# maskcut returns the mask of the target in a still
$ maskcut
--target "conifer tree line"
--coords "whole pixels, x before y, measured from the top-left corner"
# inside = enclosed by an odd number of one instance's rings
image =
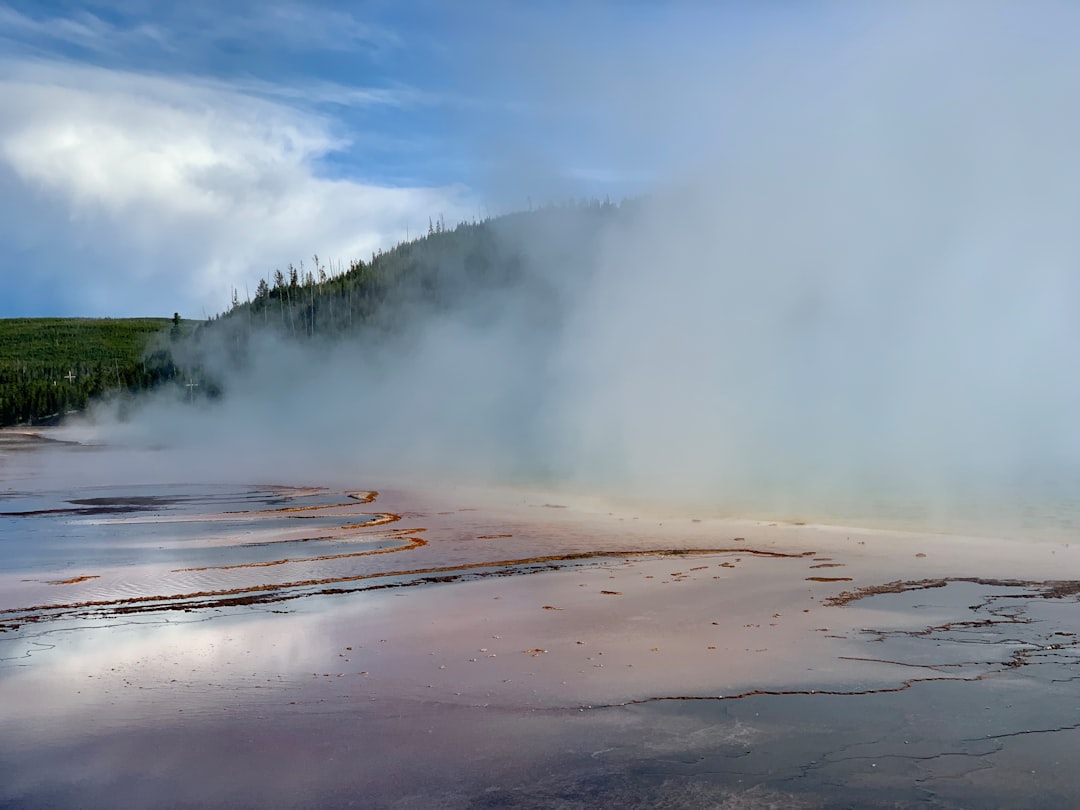
[[[532,256],[545,231],[557,236],[550,241],[557,244],[561,235],[581,232],[592,235],[628,205],[592,199],[548,206],[449,227],[442,216],[429,220],[428,234],[345,265],[328,265],[316,254],[307,262],[272,271],[256,283],[254,297],[242,299],[234,288],[230,309],[203,324],[201,338],[216,330],[230,330],[233,341],[243,345],[244,334],[265,327],[292,339],[328,338],[370,330],[383,334],[395,332],[422,312],[456,307],[487,291],[519,283],[543,284]],[[574,261],[585,257],[561,256],[561,261]],[[581,240],[568,240],[570,250]]]

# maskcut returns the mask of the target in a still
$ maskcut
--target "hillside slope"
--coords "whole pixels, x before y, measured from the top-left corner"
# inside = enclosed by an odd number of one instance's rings
[[[590,200],[514,213],[450,228],[434,222],[428,234],[334,270],[315,260],[309,267],[289,265],[258,280],[253,298],[242,302],[236,292],[229,309],[203,322],[183,322],[177,327],[170,319],[0,319],[0,426],[55,420],[65,412],[83,409],[92,398],[114,390],[134,392],[180,377],[196,382],[195,397],[218,397],[228,386],[231,377],[249,362],[253,336],[268,333],[290,342],[331,343],[348,337],[356,347],[389,344],[416,334],[419,327],[446,312],[469,324],[507,317],[525,318],[539,333],[555,328],[563,312],[568,279],[582,278],[600,234],[625,211],[627,206]]]
[[[449,228],[435,224],[430,233],[334,271],[315,258],[311,265],[289,266],[258,280],[251,300],[240,300],[235,292],[231,308],[199,325],[190,339],[173,346],[177,365],[200,383],[199,394],[213,396],[228,388],[229,376],[249,362],[252,335],[271,333],[287,341],[331,344],[347,337],[353,347],[395,346],[395,341],[409,341],[426,325],[450,315],[457,323],[478,326],[498,319],[517,318],[539,332],[554,330],[566,309],[566,297],[581,287],[593,263],[593,253],[609,227],[624,221],[631,203],[616,204],[591,200],[515,213]]]

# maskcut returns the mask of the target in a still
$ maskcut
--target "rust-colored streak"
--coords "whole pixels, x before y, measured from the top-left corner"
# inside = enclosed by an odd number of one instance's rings
[[[390,513],[373,513],[378,515],[370,521],[363,523],[343,525],[340,529],[349,530],[359,530],[376,527],[399,521],[403,518],[400,514]]]
[[[75,584],[99,578],[101,578],[97,575],[82,575],[84,576],[79,576],[68,579],[48,581],[46,584],[53,585],[62,585]]]
[[[408,537],[392,534],[393,539],[399,538],[405,541],[404,545],[393,548],[378,549],[346,553],[322,555],[310,557],[285,558],[276,560],[215,566],[178,569],[173,569],[172,573],[195,572],[214,570],[226,570],[263,568],[292,563],[306,563],[353,558],[393,553],[412,550],[427,545],[426,541],[417,537]],[[421,528],[407,530],[413,532],[422,532],[427,530]]]
[[[402,516],[391,513],[360,513],[378,515],[373,519],[363,523],[347,524],[331,530],[330,534],[299,538],[291,538],[254,542],[242,544],[245,548],[267,547],[277,545],[339,540],[346,539],[349,532],[356,533],[367,529],[374,528],[400,520]],[[185,570],[197,570],[195,569],[181,569]]]
[[[849,577],[829,577],[813,576],[805,578],[806,581],[826,583],[853,581],[853,578]]]
[[[407,530],[394,530],[380,535],[392,539],[403,539],[407,541],[405,545],[394,548],[335,554],[320,555],[300,558],[286,558],[269,561],[174,569],[170,573],[196,572],[203,571],[271,567],[288,563],[300,563],[368,556],[406,551],[426,545],[426,541],[416,538],[401,537],[406,532],[422,532],[426,529],[418,528]],[[356,531],[388,524],[400,520],[402,516],[392,513],[379,513],[375,519],[365,523],[344,525],[339,528],[339,532]],[[272,541],[275,543],[290,542],[294,543],[341,539],[341,534],[336,534],[285,541]],[[373,538],[379,537],[380,533],[372,533]],[[266,543],[250,545],[270,545]]]
[[[489,534],[487,535],[478,535],[476,539],[506,539],[514,537],[512,534]]]
[[[354,501],[343,503],[309,506],[285,507],[273,509],[253,510],[245,510],[233,512],[227,512],[223,514],[270,514],[293,513],[351,507],[360,504],[368,504],[374,502],[378,496],[378,491],[361,491],[347,494]]]
[[[767,558],[802,559],[801,554],[742,548],[677,549],[603,550],[502,560],[495,560],[448,566],[437,566],[291,581],[284,583],[269,583],[168,595],[149,595],[110,600],[97,600],[55,605],[38,605],[22,608],[0,609],[0,616],[12,617],[7,621],[0,623],[0,629],[14,629],[18,624],[58,618],[89,610],[122,614],[173,609],[181,610],[283,601],[309,594],[286,594],[289,590],[353,583],[395,577],[427,577],[417,581],[384,585],[375,587],[400,587],[428,582],[446,582],[460,579],[463,574],[493,569],[489,574],[510,575],[518,573],[509,569],[548,565],[548,570],[558,570],[559,564],[603,559],[698,556],[736,553]],[[425,544],[422,539],[403,535],[401,539],[411,543],[413,549]],[[339,589],[329,589],[318,592],[322,594],[346,593]],[[378,550],[388,554],[400,549]]]

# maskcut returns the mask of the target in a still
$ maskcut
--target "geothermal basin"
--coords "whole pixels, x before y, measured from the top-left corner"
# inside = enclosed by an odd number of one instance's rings
[[[380,480],[316,482],[284,478],[228,483],[54,476],[70,459],[85,468],[114,467],[108,450],[50,441],[48,435],[4,431],[0,440],[0,807],[1080,807],[1080,601],[1080,549],[1070,538],[986,537],[722,518],[515,488],[381,486]]]

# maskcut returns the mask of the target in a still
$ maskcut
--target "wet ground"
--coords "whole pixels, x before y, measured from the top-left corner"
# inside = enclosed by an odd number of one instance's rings
[[[1080,807],[1080,603],[1073,543],[1040,544],[651,515],[522,492],[426,491],[323,488],[287,481],[247,485],[152,483],[48,487],[45,477],[25,474],[0,447],[0,807]],[[36,452],[25,438],[17,453]]]

